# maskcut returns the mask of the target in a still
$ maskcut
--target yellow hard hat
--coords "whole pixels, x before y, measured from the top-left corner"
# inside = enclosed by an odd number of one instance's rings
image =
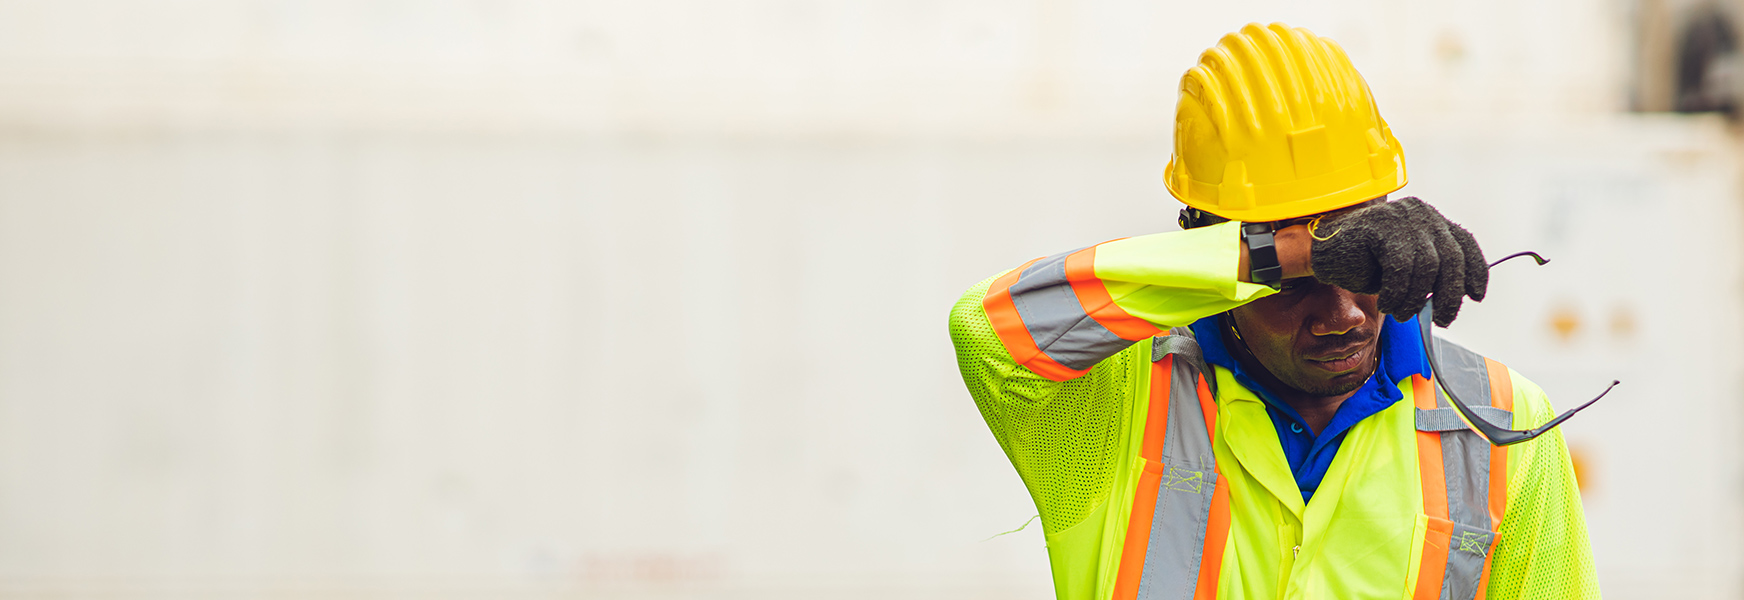
[[[1368,87],[1337,43],[1302,29],[1275,23],[1267,27],[1254,23],[1226,36],[1200,56],[1199,64],[1182,76],[1173,150],[1165,183],[1171,194],[1187,205],[1233,220],[1254,222],[1287,219],[1333,210],[1385,195],[1406,185],[1406,170],[1400,146],[1376,108]]]

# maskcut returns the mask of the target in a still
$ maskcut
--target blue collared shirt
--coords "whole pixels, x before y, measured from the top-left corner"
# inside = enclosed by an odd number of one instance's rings
[[[1423,350],[1416,316],[1402,324],[1383,314],[1376,372],[1355,394],[1341,404],[1324,430],[1317,436],[1313,434],[1300,414],[1250,377],[1223,344],[1217,315],[1197,320],[1191,327],[1208,363],[1230,370],[1238,382],[1261,397],[1267,405],[1285,456],[1306,504],[1322,481],[1348,430],[1359,422],[1390,407],[1404,396],[1396,384],[1414,373],[1429,378],[1430,366]]]

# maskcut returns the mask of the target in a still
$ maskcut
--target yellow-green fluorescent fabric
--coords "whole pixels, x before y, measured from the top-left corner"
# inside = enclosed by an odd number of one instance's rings
[[[1304,505],[1263,402],[1217,366],[1215,455],[1221,475],[1230,485],[1230,525],[1216,598],[1409,598],[1415,585],[1426,526],[1416,446],[1411,380],[1399,383],[1405,399],[1351,428],[1313,501]],[[1042,520],[1057,597],[1063,600],[1107,600],[1112,592],[1142,461],[1138,454],[1149,400],[1151,344],[1114,341],[1103,331],[1101,341],[1059,351],[1057,347],[1089,337],[1076,330],[1031,335],[1044,354],[1054,352],[1069,369],[1086,349],[1110,348],[1076,378],[1045,377],[1016,362],[988,316],[988,288],[1014,279],[1010,271],[975,285],[952,309],[950,329],[962,376],[976,405],[1030,493]],[[1557,431],[1509,448],[1508,506],[1490,562],[1487,599],[1599,597],[1580,499],[1561,432]],[[1239,236],[1234,222],[1209,227],[1116,240],[1078,252],[1094,252],[1094,277],[1119,308],[1166,331],[1272,293],[1270,288],[1236,281]],[[1513,371],[1514,428],[1537,426],[1555,415],[1539,387]],[[1058,292],[1064,284],[1023,294],[1008,311],[1028,321],[1054,301],[1025,299]],[[1024,277],[1046,277],[1047,258],[1025,267]],[[1080,298],[1091,289],[1076,281]]]

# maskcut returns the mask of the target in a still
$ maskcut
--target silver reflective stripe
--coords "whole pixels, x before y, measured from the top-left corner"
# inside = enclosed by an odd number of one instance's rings
[[[1483,357],[1454,343],[1438,338],[1434,338],[1435,352],[1442,368],[1442,374],[1446,376],[1445,384],[1467,402],[1488,404],[1491,393],[1487,367]],[[1438,406],[1452,406],[1438,393]]]
[[[1201,349],[1190,335],[1171,335],[1160,339],[1165,353],[1177,355],[1171,377],[1169,417],[1165,431],[1162,461],[1166,466],[1202,470],[1215,469],[1215,460],[1204,414],[1197,392],[1198,376],[1208,368],[1203,361]]]
[[[1153,337],[1152,361],[1156,362],[1169,355],[1179,355],[1196,366],[1204,364],[1202,351],[1194,339],[1188,336],[1174,334],[1179,328],[1171,331],[1171,335]]]
[[[1215,486],[1215,471],[1197,471],[1168,467],[1158,493],[1157,505],[1137,596],[1138,600],[1190,600],[1194,595],[1201,563],[1210,507]]]
[[[1160,485],[1137,596],[1140,600],[1180,600],[1193,598],[1203,555],[1204,543],[1217,475],[1212,443],[1197,393],[1198,375],[1204,367],[1199,348],[1189,335],[1171,335],[1156,342],[1154,359],[1171,354],[1177,357],[1171,369],[1169,416],[1165,431],[1162,460],[1164,471]]]
[[[1442,447],[1443,467],[1446,479],[1446,488],[1449,519],[1457,525],[1481,526],[1488,532],[1490,524],[1488,509],[1488,496],[1490,444],[1472,431],[1451,431],[1439,434]],[[1454,558],[1451,553],[1448,560],[1451,567]],[[1469,598],[1469,596],[1456,596],[1450,598]]]
[[[1177,327],[1169,330],[1169,334],[1153,337],[1152,361],[1159,361],[1165,356],[1173,354],[1183,356],[1201,373],[1205,373],[1208,390],[1215,398],[1217,391],[1215,377],[1211,376],[1203,357],[1202,351],[1189,327]]]
[[[1439,431],[1449,517],[1454,525],[1443,580],[1441,600],[1473,600],[1484,568],[1484,560],[1494,535],[1488,507],[1491,445],[1460,422],[1449,399],[1436,387],[1437,409],[1417,412],[1418,431]],[[1488,369],[1483,357],[1456,344],[1435,338],[1437,356],[1442,362],[1446,385],[1467,401],[1489,403],[1491,391]],[[1490,406],[1473,406],[1473,412],[1495,424],[1511,426],[1513,413]],[[1436,428],[1450,417],[1459,425],[1452,428]]]
[[[1015,308],[1038,348],[1051,359],[1071,369],[1080,370],[1086,369],[1132,345],[1132,341],[1120,338],[1087,314],[1066,277],[1065,264],[1067,257],[1081,249],[1046,257],[1023,270],[1018,281],[1010,285],[1009,292]]]
[[[1470,429],[1454,407],[1431,409],[1416,409],[1416,430],[1427,432],[1438,432],[1461,431]],[[1512,412],[1488,406],[1472,406],[1473,411],[1480,417],[1492,423],[1505,427],[1511,426]]]
[[[1197,395],[1197,384],[1200,373],[1199,365],[1177,359],[1171,380],[1170,416],[1165,432],[1162,460],[1165,465],[1172,467],[1180,466],[1193,469],[1210,469],[1215,465],[1215,460],[1203,410]]]
[[[1477,589],[1483,573],[1485,561],[1494,535],[1487,527],[1473,527],[1455,522],[1450,539],[1447,563],[1440,597],[1445,600],[1472,600],[1476,598]]]

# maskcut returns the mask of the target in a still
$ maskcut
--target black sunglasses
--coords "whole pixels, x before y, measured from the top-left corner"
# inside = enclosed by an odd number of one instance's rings
[[[1417,316],[1423,345],[1436,383],[1460,414],[1491,444],[1497,446],[1507,446],[1531,440],[1549,431],[1605,396],[1619,381],[1615,380],[1598,396],[1582,405],[1567,411],[1539,427],[1525,430],[1513,430],[1493,424],[1478,415],[1447,386],[1437,359],[1431,334],[1431,324],[1433,320],[1433,300],[1431,297]],[[1490,264],[1492,268],[1508,260],[1522,256],[1531,256],[1539,266],[1549,261],[1534,252],[1527,251],[1509,255]]]

